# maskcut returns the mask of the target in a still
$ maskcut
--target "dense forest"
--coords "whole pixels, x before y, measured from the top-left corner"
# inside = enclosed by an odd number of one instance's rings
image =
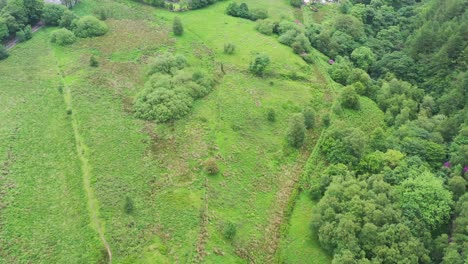
[[[327,24],[312,24],[304,29],[310,44],[335,60],[329,75],[344,87],[341,106],[347,108],[359,108],[359,100],[353,100],[353,93],[369,97],[385,112],[385,126],[376,129],[368,136],[358,129],[351,129],[335,124],[328,132],[327,138],[321,149],[331,166],[321,176],[311,181],[311,197],[320,200],[319,209],[313,217],[312,228],[317,231],[322,246],[334,255],[334,263],[465,263],[468,259],[468,207],[466,189],[468,177],[468,96],[467,50],[468,36],[467,0],[387,1],[383,0],[361,1],[340,1],[341,15]],[[333,109],[339,116],[340,106]]]

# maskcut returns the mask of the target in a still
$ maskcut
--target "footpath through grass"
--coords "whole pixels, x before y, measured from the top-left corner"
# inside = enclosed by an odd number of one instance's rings
[[[83,189],[82,172],[77,156],[72,128],[60,88],[60,76],[55,63],[54,55],[50,47],[46,30],[35,34],[33,39],[14,48],[9,59],[0,63],[0,164],[2,172],[0,178],[0,263],[93,263],[103,259],[100,242],[96,232],[91,227],[86,206],[86,196]]]

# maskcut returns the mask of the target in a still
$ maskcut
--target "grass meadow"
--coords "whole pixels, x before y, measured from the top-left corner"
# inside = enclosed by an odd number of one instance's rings
[[[304,166],[321,133],[320,127],[308,133],[306,146],[299,150],[289,148],[285,139],[289,117],[310,105],[321,115],[332,106],[337,88],[320,66],[307,64],[288,47],[281,45],[275,37],[262,35],[256,31],[254,22],[225,15],[224,11],[229,2],[222,2],[201,10],[177,14],[124,0],[83,0],[74,10],[79,16],[90,14],[100,5],[111,11],[106,23],[111,28],[107,35],[90,39],[81,39],[71,46],[61,47],[48,43],[51,27],[37,32],[33,39],[14,48],[9,59],[0,63],[0,165],[3,172],[0,177],[0,263],[106,263],[107,257],[102,237],[109,245],[114,263],[266,263],[273,259],[282,263],[329,263],[330,259],[321,249],[309,230],[311,213],[316,205],[301,193],[289,219],[284,212]],[[184,55],[193,69],[200,69],[213,74],[219,82],[212,93],[195,103],[191,114],[173,123],[157,124],[136,119],[132,113],[132,102],[147,80],[147,65],[158,53],[167,51]],[[262,1],[244,0],[251,7],[266,7],[274,19],[286,18],[294,19],[295,11],[283,0]],[[271,56],[272,64],[263,78],[252,76],[247,70],[251,60],[257,52]],[[362,115],[383,118],[371,101],[363,98],[363,109],[358,112],[345,112],[342,117],[357,126]],[[201,164],[208,158],[216,158],[221,171],[215,176],[206,175]],[[174,15],[180,16],[186,33],[177,39],[170,33]],[[237,235],[230,241],[222,235],[227,222],[237,226]],[[236,52],[231,55],[223,54],[223,48],[226,43],[236,44]],[[277,119],[274,123],[267,121],[266,114],[269,108],[275,108]],[[134,211],[129,214],[123,210],[127,199],[134,201]],[[99,62],[99,68],[89,67],[89,59],[93,54]]]

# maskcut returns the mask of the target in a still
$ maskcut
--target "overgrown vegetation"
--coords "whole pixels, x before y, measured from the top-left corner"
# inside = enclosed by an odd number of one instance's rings
[[[193,73],[184,69],[186,66],[186,59],[180,55],[174,56],[168,53],[159,56],[150,67],[150,80],[145,84],[145,88],[136,98],[134,107],[135,115],[140,118],[147,120],[154,120],[158,122],[166,122],[176,120],[181,118],[189,113],[194,100],[204,97],[214,88],[214,80],[205,73],[198,71]]]

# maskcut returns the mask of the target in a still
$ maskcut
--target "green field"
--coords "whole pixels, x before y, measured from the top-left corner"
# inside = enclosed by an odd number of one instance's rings
[[[288,147],[285,138],[289,117],[310,105],[320,114],[328,111],[333,102],[335,86],[328,79],[325,71],[316,65],[308,65],[288,47],[280,44],[275,37],[264,36],[256,31],[254,22],[225,15],[224,11],[229,2],[222,2],[201,10],[177,14],[183,21],[186,33],[175,39],[170,28],[175,13],[125,1],[83,0],[74,10],[79,15],[91,14],[96,6],[101,5],[111,10],[111,17],[105,21],[111,30],[106,36],[80,40],[69,47],[60,47],[49,43],[50,27],[35,34],[33,39],[14,48],[9,59],[0,63],[0,138],[0,163],[4,172],[0,177],[0,263],[105,263],[109,257],[105,247],[108,243],[113,263],[267,263],[279,257],[283,263],[330,263],[330,259],[321,249],[309,230],[310,216],[315,204],[304,194],[300,195],[289,221],[284,212],[307,159],[321,133],[320,129],[308,132],[306,145],[298,150]],[[180,120],[169,124],[157,124],[136,119],[132,114],[133,99],[147,80],[147,65],[155,55],[164,51],[186,55],[191,69],[201,69],[216,76],[218,83],[212,93],[195,103],[192,113]],[[267,7],[273,18],[294,18],[294,10],[284,0],[260,1],[247,0],[252,7]],[[258,52],[270,55],[272,65],[264,78],[255,77],[246,71],[252,58]],[[357,113],[345,112],[343,118],[353,123],[370,113],[379,121],[383,117],[371,100],[363,99],[363,110]],[[221,172],[211,177],[203,171],[201,164],[212,156],[220,165]],[[237,225],[237,233],[232,241],[225,239],[222,231],[228,221]],[[233,55],[223,54],[223,45],[232,42],[238,47]],[[266,120],[268,108],[276,108],[277,120],[274,124]],[[126,214],[123,208],[127,197],[134,202],[134,213]],[[93,54],[101,64],[98,68],[89,67],[89,58]],[[287,225],[288,234],[281,233]]]

